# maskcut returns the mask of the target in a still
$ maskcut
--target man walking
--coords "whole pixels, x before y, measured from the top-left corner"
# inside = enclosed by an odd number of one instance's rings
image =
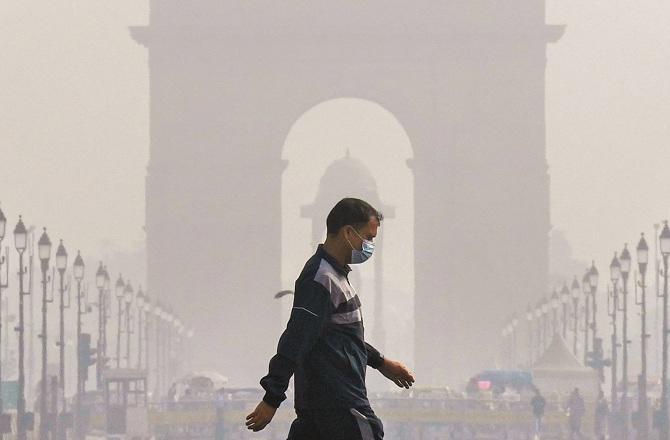
[[[280,338],[277,353],[270,361],[268,374],[260,380],[266,394],[253,412],[246,417],[246,428],[255,431],[262,430],[272,419],[278,407],[286,397],[285,393],[291,376],[295,375],[295,408],[297,417],[291,425],[287,440],[383,440],[383,425],[370,406],[365,385],[366,365],[376,369],[400,387],[409,388],[414,382],[413,374],[401,363],[384,358],[377,350],[365,341],[360,299],[348,281],[349,265],[363,263],[373,255],[375,238],[382,219],[382,214],[361,199],[346,198],[336,204],[327,217],[327,238],[305,265],[296,282],[293,307],[287,327]]]

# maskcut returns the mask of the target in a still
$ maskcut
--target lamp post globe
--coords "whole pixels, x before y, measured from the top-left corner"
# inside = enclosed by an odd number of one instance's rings
[[[96,286],[99,290],[104,289],[105,285],[105,272],[104,267],[102,261],[99,261],[99,266],[96,272],[96,278],[95,276]]]
[[[618,257],[618,254],[615,252],[614,256],[610,264],[610,278],[613,284],[616,284],[620,280],[622,272],[621,269],[621,264]]]
[[[115,294],[117,298],[118,299],[119,299],[123,298],[125,287],[125,283],[120,273],[119,276],[116,282],[115,287]]]
[[[141,286],[139,286],[137,294],[135,300],[136,298],[136,304],[138,308],[138,309],[143,310],[144,306],[145,296]]]
[[[636,248],[637,254],[637,260],[639,268],[639,272],[642,274],[646,273],[646,268],[648,263],[649,249],[648,245],[644,236],[643,232]]]
[[[61,274],[65,271],[67,267],[67,263],[68,255],[66,250],[63,244],[63,240],[61,239],[58,247],[56,253],[56,268]]]
[[[110,279],[109,274],[106,267],[104,267],[104,290],[107,291],[109,290],[110,286]]]
[[[7,220],[1,208],[0,209],[0,241],[4,240],[6,229],[6,222]]]
[[[46,231],[46,228],[43,228],[43,232],[38,242],[38,255],[40,260],[44,263],[48,264],[50,258],[51,248],[51,242]]]
[[[567,284],[564,284],[562,288],[560,293],[560,297],[561,303],[566,304],[569,302],[570,298],[570,291],[567,286]]]
[[[663,256],[666,257],[670,254],[670,229],[668,226],[668,220],[664,221],[664,226],[661,233],[659,238],[660,238],[659,242],[660,250]]]
[[[631,267],[631,256],[626,243],[623,250],[622,250],[619,258],[621,275],[627,277],[630,271]]]
[[[588,295],[590,292],[590,277],[588,272],[587,271],[582,278],[582,284],[581,282],[582,290],[582,291],[584,295]]]
[[[571,295],[573,299],[578,299],[580,295],[581,291],[580,285],[575,275],[574,277],[571,286]]]
[[[129,305],[132,303],[133,297],[133,293],[134,291],[130,282],[131,281],[127,281],[123,292],[123,298],[126,304]]]
[[[592,261],[592,264],[590,269],[589,270],[589,282],[590,286],[592,289],[596,289],[598,285],[599,279],[599,273],[595,265],[595,261]]]
[[[83,281],[84,275],[84,271],[85,267],[84,262],[80,254],[80,253],[79,249],[73,265],[73,272],[75,279],[79,282]]]
[[[23,254],[27,246],[27,231],[20,215],[19,220],[16,225],[14,231],[14,237],[15,247],[19,254]]]

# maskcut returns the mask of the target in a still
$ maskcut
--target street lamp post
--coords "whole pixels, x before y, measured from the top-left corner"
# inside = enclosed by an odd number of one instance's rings
[[[661,308],[659,302],[663,296],[660,290],[661,265],[661,261],[659,258],[659,232],[660,224],[658,223],[653,224],[654,230],[654,295],[655,299],[654,318],[654,333],[659,334],[661,329],[659,318],[659,312]],[[655,371],[658,376],[660,374],[661,367],[662,337],[656,339],[654,350],[655,358]]]
[[[129,281],[127,281],[124,292],[124,299],[126,306],[125,312],[126,334],[127,343],[126,346],[126,365],[129,369],[131,365],[130,355],[131,341],[131,336],[133,333],[132,329],[131,314],[131,306],[133,299],[133,289]]]
[[[19,323],[16,329],[19,333],[18,350],[18,386],[17,409],[17,440],[26,440],[25,405],[25,377],[24,354],[25,349],[24,336],[24,296],[31,294],[30,290],[24,291],[23,278],[28,269],[24,267],[23,256],[27,246],[27,231],[20,215],[19,220],[14,230],[14,235],[15,247],[19,255],[19,269],[18,273],[19,283]]]
[[[539,299],[534,310],[536,321],[536,341],[535,345],[537,350],[536,359],[539,359],[543,352],[543,345],[542,322],[542,308],[541,304],[543,303]]]
[[[98,289],[98,340],[97,345],[98,351],[96,361],[96,387],[99,391],[102,390],[102,373],[104,357],[104,325],[105,307],[104,303],[106,276],[106,272],[101,261],[96,272],[96,286]]]
[[[602,341],[598,341],[597,332],[597,288],[599,280],[599,273],[595,265],[595,263],[592,259],[592,265],[588,272],[588,283],[591,291],[592,307],[592,321],[591,325],[592,329],[592,344],[594,355],[595,357],[597,349],[602,346]],[[598,361],[600,364],[597,368],[601,382],[604,382],[604,371],[602,361],[602,350],[598,350],[600,352]]]
[[[560,304],[560,299],[557,291],[554,289],[551,296],[551,301],[550,305],[552,310],[552,341],[554,336],[558,333],[558,308]]]
[[[189,340],[189,344],[187,346],[187,353],[185,353],[188,364],[187,365],[190,370],[192,358],[191,354],[192,346],[190,342],[192,339],[194,335],[194,330],[190,328],[187,332],[187,339]]]
[[[150,326],[152,306],[151,305],[151,301],[148,295],[145,294],[143,312],[144,310],[144,340],[145,338],[144,348],[145,354],[144,361],[147,377],[149,376],[150,368],[149,358],[150,351],[149,347],[150,339]]]
[[[590,293],[588,272],[582,277],[582,291],[584,295],[585,314],[584,319],[584,365],[587,365],[588,361],[588,352],[589,330],[589,297]]]
[[[528,323],[528,368],[531,369],[533,362],[533,327],[532,323],[534,316],[532,305],[528,304],[526,312],[526,319]]]
[[[76,433],[77,439],[84,439],[83,424],[82,402],[85,392],[85,387],[83,374],[88,365],[82,365],[82,323],[81,318],[82,314],[81,305],[81,284],[84,277],[84,271],[85,267],[79,249],[73,265],[73,274],[77,284],[77,354],[77,384],[76,407]]]
[[[516,330],[518,326],[518,319],[516,313],[514,313],[511,323],[512,351],[511,350],[512,358],[511,367],[514,368],[516,367],[516,353],[517,349],[516,344]],[[181,335],[183,331],[183,327],[180,320],[176,319],[176,325],[178,336],[182,336]],[[181,342],[181,338],[179,338],[180,344]]]
[[[597,289],[599,278],[599,273],[595,265],[595,261],[592,261],[592,265],[588,272],[588,283],[591,290],[592,306],[592,344],[594,351],[596,347],[597,331]]]
[[[660,248],[663,260],[663,310],[662,337],[662,385],[661,408],[660,440],[669,440],[668,411],[667,379],[668,367],[668,273],[668,258],[670,255],[670,229],[666,220],[663,229],[660,235]]]
[[[647,355],[646,350],[648,337],[646,327],[646,272],[648,261],[648,253],[649,249],[645,239],[644,234],[642,234],[637,246],[637,258],[639,271],[641,279],[638,285],[641,290],[641,300],[636,299],[636,303],[641,306],[641,369],[638,381],[638,400],[639,418],[638,439],[645,440],[648,438],[648,416],[647,393]]]
[[[141,286],[139,286],[136,298],[137,313],[138,327],[137,325],[138,331],[137,366],[138,370],[142,368],[142,363],[143,347],[142,343],[143,327],[143,314],[145,298],[144,292],[142,290]]]
[[[172,311],[170,306],[167,311],[164,312],[167,332],[166,339],[166,375],[165,373],[166,381],[166,385],[169,385],[171,387],[173,377],[172,372],[172,342],[173,344],[172,336],[173,338],[172,332],[173,328],[172,324],[175,318]]]
[[[512,362],[512,333],[511,324],[509,323],[504,326],[503,331],[503,364],[505,368],[511,369]]]
[[[42,330],[40,336],[42,343],[42,365],[40,389],[40,423],[39,436],[40,440],[48,440],[48,422],[47,399],[47,306],[48,302],[47,293],[47,285],[50,281],[48,274],[50,254],[51,250],[51,243],[46,231],[45,227],[38,243],[38,251],[41,264],[42,280]]]
[[[183,324],[180,319],[175,319],[175,326],[177,338],[175,361],[176,364],[174,373],[175,377],[179,377],[182,371],[183,359],[184,359],[183,346],[183,336],[185,328]],[[513,342],[513,350],[514,360],[513,369],[516,365],[516,329],[518,325],[518,319],[515,312],[512,322]]]
[[[162,308],[158,300],[154,308],[155,341],[156,345],[156,356],[155,363],[156,371],[155,376],[156,396],[156,401],[160,400],[161,380],[162,380],[161,373],[161,340],[160,336],[161,330]]]
[[[542,303],[543,327],[543,351],[546,350],[549,345],[548,338],[548,314],[550,303],[548,299],[545,299]]]
[[[61,411],[58,417],[57,428],[58,438],[63,439],[66,437],[65,432],[65,427],[63,423],[63,415],[66,411],[65,382],[65,322],[64,313],[65,307],[64,296],[65,290],[64,277],[67,267],[67,252],[61,239],[56,254],[56,267],[59,273],[59,339],[58,343],[59,351],[59,391],[61,395]]]
[[[562,336],[564,340],[567,339],[568,310],[568,304],[570,300],[570,291],[565,283],[561,291],[562,315]]]
[[[617,366],[618,360],[617,351],[617,322],[618,300],[618,295],[617,288],[618,282],[621,276],[621,267],[616,251],[615,254],[610,265],[610,275],[613,288],[612,292],[608,298],[608,312],[612,320],[612,327],[613,327],[611,339],[612,355],[611,375],[612,379],[611,388],[611,408],[612,412],[615,412],[618,405],[617,383],[618,379],[617,372]],[[609,300],[610,296],[612,299],[612,304],[610,307]]]
[[[110,283],[110,279],[108,271],[106,265],[104,268],[105,275],[105,279],[103,301],[103,306],[104,312],[102,316],[103,320],[102,328],[103,332],[102,344],[103,362],[103,370],[108,368],[107,363],[109,360],[108,342],[107,333],[107,323],[109,318],[111,318],[112,309],[111,296]]]
[[[120,363],[121,355],[120,357],[121,345],[121,337],[122,327],[121,322],[123,311],[122,301],[124,296],[125,284],[120,274],[116,282],[115,287],[115,293],[117,300],[118,305],[117,312],[117,330],[116,353],[116,367],[120,369]]]
[[[6,218],[1,208],[0,210],[0,353],[2,346],[2,303],[3,299],[2,294],[2,290],[8,288],[9,270],[9,260],[8,249],[6,252],[6,258],[1,255],[2,247],[2,242],[4,238],[6,230]],[[2,396],[2,356],[0,356],[0,415],[4,415],[4,406]],[[2,266],[6,264],[6,269],[5,282],[2,281]],[[4,434],[0,431],[0,440],[2,440]],[[3,324],[7,325],[8,323]]]
[[[578,328],[578,314],[579,298],[581,291],[579,283],[575,275],[571,287],[571,292],[573,303],[573,354],[577,357],[577,352]]]
[[[621,311],[623,312],[622,343],[623,354],[622,371],[622,385],[621,408],[623,419],[623,429],[622,436],[623,440],[628,439],[628,348],[629,343],[627,330],[628,324],[628,301],[627,297],[628,293],[627,284],[631,266],[631,256],[626,243],[620,255],[620,259],[623,293],[622,301],[623,303]]]

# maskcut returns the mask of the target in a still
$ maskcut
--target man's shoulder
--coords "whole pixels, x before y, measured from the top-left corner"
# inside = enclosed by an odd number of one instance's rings
[[[307,282],[315,281],[330,290],[330,285],[333,283],[339,283],[346,282],[346,277],[339,273],[328,261],[328,260],[317,254],[314,254],[305,264],[296,282],[296,284]]]
[[[313,281],[319,269],[322,259],[318,254],[314,254],[306,261],[301,272],[296,281],[296,287],[301,284],[307,282]]]

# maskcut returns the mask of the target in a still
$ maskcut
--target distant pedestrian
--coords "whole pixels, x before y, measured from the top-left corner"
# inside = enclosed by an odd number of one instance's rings
[[[530,402],[532,409],[534,421],[534,437],[539,437],[542,427],[542,420],[544,415],[546,403],[545,398],[541,394],[538,388],[533,387],[534,395]]]
[[[567,408],[569,413],[569,417],[570,439],[573,440],[582,438],[581,427],[583,416],[585,412],[585,407],[583,398],[580,393],[578,388],[575,388],[571,394],[567,404]]]
[[[598,397],[596,404],[595,410],[594,431],[597,440],[604,440],[606,437],[607,427],[607,423],[609,411],[608,403],[604,395],[603,391],[600,391]]]

